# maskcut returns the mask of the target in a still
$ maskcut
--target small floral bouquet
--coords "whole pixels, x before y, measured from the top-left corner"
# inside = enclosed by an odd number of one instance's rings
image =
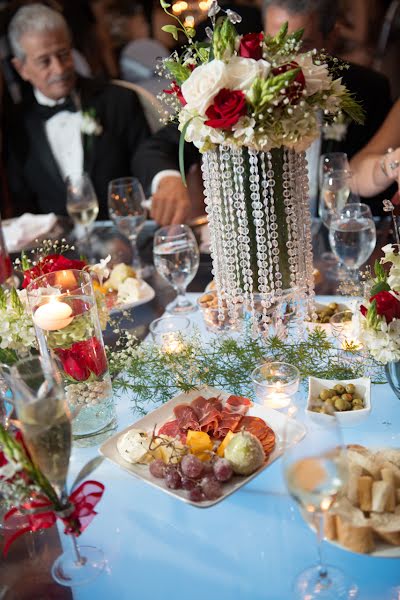
[[[96,481],[86,481],[82,483],[82,479],[92,472],[102,462],[101,458],[94,459],[84,466],[72,486],[72,491],[69,496],[65,495],[60,496],[40,469],[33,461],[20,432],[13,433],[0,425],[0,497],[2,505],[7,511],[3,516],[5,540],[4,549],[6,555],[11,544],[21,535],[29,531],[36,531],[52,527],[58,518],[62,520],[65,526],[65,533],[74,536],[79,536],[86,528],[96,514],[94,509],[104,493],[104,485]]]
[[[375,278],[366,285],[369,289],[367,298],[356,312],[353,318],[354,333],[375,359],[383,364],[400,360],[400,260],[399,245],[388,244],[382,248],[384,255],[380,260],[375,262]],[[390,265],[389,270],[385,270],[384,265]]]
[[[223,11],[216,0],[212,2],[208,13],[212,24],[207,30],[209,42],[194,42],[195,30],[184,25],[181,20],[168,10],[171,5],[164,0],[159,0],[166,13],[176,18],[178,25],[165,25],[162,30],[170,32],[176,40],[182,31],[189,41],[180,57],[176,52],[163,62],[165,73],[174,81],[164,95],[177,120],[184,139],[195,144],[204,153],[218,144],[222,144],[265,151],[284,146],[300,152],[306,149],[320,134],[321,121],[331,125],[336,121],[342,123],[344,113],[357,122],[363,122],[363,111],[344,86],[337,74],[344,67],[339,61],[316,51],[301,52],[302,30],[289,34],[287,23],[274,38],[259,32],[239,36],[234,26],[242,18],[232,10]]]

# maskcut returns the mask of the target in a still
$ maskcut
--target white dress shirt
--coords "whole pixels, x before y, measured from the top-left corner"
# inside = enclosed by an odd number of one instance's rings
[[[70,173],[82,173],[83,169],[84,157],[81,132],[82,120],[82,116],[81,111],[74,112],[66,111],[62,111],[45,122],[45,130],[52,152],[60,170],[61,174],[64,180]],[[34,88],[34,94],[36,99],[39,104],[49,106],[54,106],[64,102],[64,98],[60,100],[56,101],[45,96],[38,90]]]

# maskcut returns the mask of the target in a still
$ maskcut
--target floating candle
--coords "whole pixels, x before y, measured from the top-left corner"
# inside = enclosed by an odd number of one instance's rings
[[[68,326],[72,321],[74,317],[72,315],[72,308],[66,303],[52,299],[51,301],[41,305],[37,308],[34,314],[34,321],[37,326],[44,330],[50,331],[61,330]]]

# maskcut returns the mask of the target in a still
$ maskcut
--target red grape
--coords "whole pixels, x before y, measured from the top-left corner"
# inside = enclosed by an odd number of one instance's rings
[[[184,476],[183,475],[181,480],[182,482],[182,488],[186,490],[191,490],[197,486],[197,482],[192,478],[191,478]]]
[[[214,476],[210,475],[203,478],[201,482],[202,489],[205,496],[208,500],[213,500],[219,498],[223,492],[222,487],[219,481],[214,477]]]
[[[181,488],[182,484],[181,476],[176,468],[170,465],[164,468],[164,475],[166,484],[168,488],[173,489],[177,489]]]
[[[184,475],[191,478],[198,478],[202,475],[203,471],[203,463],[194,455],[189,453],[185,455],[182,459],[181,464],[181,470]]]
[[[224,458],[218,458],[215,462],[213,466],[214,475],[217,480],[221,482],[225,482],[232,478],[233,472],[232,468],[228,460]]]
[[[156,460],[152,461],[149,467],[150,472],[154,477],[159,478],[164,478],[164,474],[165,466],[164,462],[160,459],[154,459]]]
[[[204,495],[202,490],[200,486],[196,486],[189,492],[188,496],[191,501],[196,502],[202,501],[204,499]]]

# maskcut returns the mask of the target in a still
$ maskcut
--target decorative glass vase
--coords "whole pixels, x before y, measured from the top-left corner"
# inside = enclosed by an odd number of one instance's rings
[[[304,152],[300,153],[282,147],[268,152],[262,152],[246,148],[221,146],[203,155],[202,171],[205,189],[206,209],[209,219],[214,278],[221,305],[225,301],[232,315],[237,314],[237,304],[243,302],[249,307],[253,324],[259,327],[261,321],[269,324],[271,308],[277,307],[287,294],[295,292],[297,316],[304,316],[307,309],[307,299],[312,304],[314,291],[311,233],[311,217],[309,209],[307,164]]]
[[[100,432],[112,422],[115,416],[111,383],[91,277],[87,272],[75,270],[64,270],[43,275],[29,284],[27,291],[41,356],[51,356],[56,362],[63,376],[66,396],[73,417],[72,430],[75,437],[89,436]]]
[[[396,395],[400,400],[400,361],[391,361],[385,365],[385,373],[389,384]]]

